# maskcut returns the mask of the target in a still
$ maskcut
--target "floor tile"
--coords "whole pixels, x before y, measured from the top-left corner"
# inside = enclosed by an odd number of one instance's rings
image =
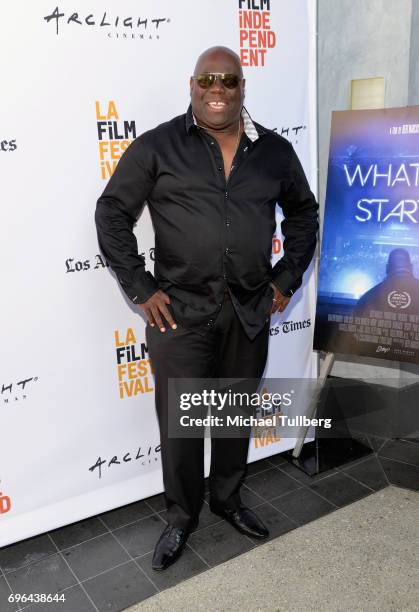
[[[210,511],[208,503],[204,502],[200,513],[199,520],[199,525],[194,531],[204,528],[223,519],[214,514]],[[166,514],[167,516],[167,510],[159,513],[159,515],[166,523],[167,521]]]
[[[103,573],[82,583],[84,587],[100,611],[113,612],[118,612],[156,593],[158,591],[135,563],[133,561]]]
[[[163,493],[161,493],[145,499],[144,501],[156,512],[159,512],[165,509],[166,509],[165,497]]]
[[[4,577],[0,576],[0,608],[1,612],[14,612],[19,609],[18,604],[9,602],[8,599],[12,592],[11,591]]]
[[[109,529],[113,530],[113,529],[132,523],[153,513],[152,508],[143,500],[116,509],[102,514],[101,513],[100,517]]]
[[[381,448],[386,441],[388,439],[384,438],[378,437],[372,435],[368,435],[368,438],[371,448],[376,452]]]
[[[415,490],[419,490],[419,468],[415,466],[388,459],[383,457],[379,457],[380,462],[385,472],[390,484]]]
[[[292,464],[287,462],[287,463],[279,465],[277,469],[294,478],[301,483],[306,484],[312,484],[312,483],[337,473],[337,470],[333,468],[319,473],[311,476],[307,474],[301,469]]]
[[[240,489],[240,494],[242,503],[246,506],[251,508],[261,504],[265,501],[265,500],[250,489],[246,485],[242,485]],[[210,496],[208,492],[205,496],[205,500],[209,505]]]
[[[163,571],[154,571],[151,567],[153,553],[151,552],[144,556],[137,559],[137,562],[160,590],[170,587],[199,573],[209,568],[187,545],[180,558],[170,567]]]
[[[269,538],[262,540],[251,538],[255,544],[267,542],[269,540],[277,537],[297,527],[298,527],[297,523],[284,515],[269,503],[265,503],[254,509],[255,514],[259,517],[269,530]]]
[[[390,459],[401,461],[419,467],[419,446],[413,443],[403,440],[389,440],[381,449],[378,454],[380,458],[383,457]]]
[[[208,527],[210,525],[214,524],[222,519],[210,511],[208,503],[204,502],[200,513],[199,520],[199,524],[197,528],[198,530],[204,528]]]
[[[371,490],[360,483],[354,480],[342,472],[340,472],[318,481],[310,485],[310,488],[318,493],[332,503],[340,507],[350,503],[371,493]]]
[[[261,472],[268,469],[272,468],[272,462],[271,464],[268,458],[260,460],[254,462],[247,465],[247,477],[249,477],[253,475]]]
[[[78,582],[59,553],[43,559],[42,560],[14,571],[7,574],[7,578],[14,592],[19,593],[44,593],[53,595]]]
[[[375,455],[373,455],[354,465],[343,469],[343,472],[355,478],[363,484],[375,490],[381,489],[385,487],[389,484],[379,460]]]
[[[192,548],[198,552],[199,554],[209,565],[214,566],[246,551],[254,547],[254,544],[246,537],[237,532],[234,528],[225,521],[221,522],[193,533],[188,540]]]
[[[94,576],[99,573],[114,567],[129,560],[129,556],[112,534],[108,533],[66,550],[62,553],[67,562],[80,581]]]
[[[143,519],[137,522],[118,529],[113,532],[115,536],[121,543],[124,548],[128,551],[131,556],[136,557],[147,553],[154,550],[155,545],[165,526],[165,522],[156,515]]]
[[[243,485],[240,490],[240,494],[242,503],[247,507],[252,508],[261,504],[265,500],[261,496],[257,494],[245,485]]]
[[[272,504],[287,516],[301,525],[305,524],[322,516],[336,509],[336,507],[313,492],[309,488],[303,487],[302,488],[270,501],[271,505]]]
[[[332,473],[341,471],[345,471],[349,468],[363,462],[364,461],[368,458],[376,457],[376,453],[371,453],[371,454],[359,457],[355,459],[350,461],[346,461],[346,462],[336,467],[334,470],[330,471],[328,475]]]
[[[246,479],[246,486],[257,494],[261,496],[264,500],[268,500],[300,487],[300,483],[293,479],[283,472],[280,471],[279,468],[271,468],[261,473]]]
[[[100,520],[96,516],[52,531],[51,530],[50,534],[58,548],[61,550],[78,544],[107,532],[106,528]]]
[[[281,465],[287,463],[288,463],[283,454],[276,454],[278,455],[273,455],[267,458],[268,461],[274,465]]]
[[[72,587],[63,591],[60,595],[64,595],[65,601],[54,602],[36,603],[24,608],[25,611],[32,612],[57,612],[95,612],[95,608],[79,584]]]
[[[49,555],[56,553],[56,548],[53,543],[47,535],[42,535],[27,539],[0,549],[0,566],[5,573],[17,569],[30,563],[36,562]]]

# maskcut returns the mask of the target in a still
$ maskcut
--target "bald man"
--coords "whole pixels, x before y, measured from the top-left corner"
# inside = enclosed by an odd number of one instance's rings
[[[155,378],[155,399],[160,430],[167,525],[157,543],[152,562],[153,570],[164,570],[180,556],[191,530],[197,528],[204,495],[204,441],[202,435],[184,436],[171,434],[171,420],[177,415],[169,401],[168,379],[236,379],[258,381],[262,376],[267,360],[270,314],[284,310],[292,296],[301,285],[303,275],[314,253],[318,226],[316,202],[292,145],[282,137],[252,120],[244,106],[245,82],[238,56],[227,47],[212,47],[199,56],[190,84],[191,103],[186,113],[158,126],[137,138],[125,152],[97,204],[96,221],[100,246],[126,294],[147,318],[146,338]],[[243,427],[239,435],[221,436],[212,433],[209,484],[209,505],[212,512],[228,521],[239,532],[260,539],[268,537],[268,530],[259,517],[242,503],[240,491],[246,472],[250,427]],[[145,259],[140,255],[132,228],[147,200],[155,231],[155,275],[145,270]],[[284,257],[272,268],[271,263],[272,238],[275,230],[275,208],[278,201],[283,209]]]
[[[419,304],[419,280],[413,276],[413,267],[409,252],[401,248],[396,248],[389,252],[386,268],[386,276],[384,280],[370,289],[360,297],[353,311],[353,316],[364,317],[371,317],[371,311],[391,311],[395,312],[400,311],[406,314],[413,314],[417,313]]]

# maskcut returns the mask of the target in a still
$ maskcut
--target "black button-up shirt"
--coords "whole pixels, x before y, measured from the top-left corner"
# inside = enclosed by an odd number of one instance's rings
[[[137,137],[123,155],[97,204],[95,217],[100,247],[128,297],[136,304],[145,302],[159,287],[170,296],[173,315],[176,322],[199,333],[205,333],[213,324],[222,304],[224,292],[228,287],[234,307],[249,338],[254,338],[269,318],[273,294],[270,282],[274,283],[284,295],[291,295],[302,284],[302,277],[314,253],[318,226],[317,215],[318,207],[293,147],[286,139],[250,120],[255,136],[251,139],[244,131],[233,160],[230,175],[226,181],[222,153],[216,139],[195,123],[191,107],[185,113]],[[133,226],[147,200],[155,232],[155,276],[145,270],[145,259],[139,253]],[[284,218],[281,227],[284,238],[284,256],[271,268],[272,239],[276,228],[275,209],[277,201],[283,209]]]

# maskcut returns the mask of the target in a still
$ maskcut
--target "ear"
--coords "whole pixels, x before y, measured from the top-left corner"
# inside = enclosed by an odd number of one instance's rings
[[[190,81],[190,94],[192,94],[194,82],[193,78],[191,76]]]

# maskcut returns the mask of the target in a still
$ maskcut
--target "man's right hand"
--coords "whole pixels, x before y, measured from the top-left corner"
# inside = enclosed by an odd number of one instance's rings
[[[165,319],[172,329],[176,329],[177,325],[173,319],[166,305],[171,303],[168,295],[161,290],[159,290],[151,296],[146,302],[139,304],[140,307],[144,312],[151,327],[157,325],[162,333],[166,331],[163,321]]]

